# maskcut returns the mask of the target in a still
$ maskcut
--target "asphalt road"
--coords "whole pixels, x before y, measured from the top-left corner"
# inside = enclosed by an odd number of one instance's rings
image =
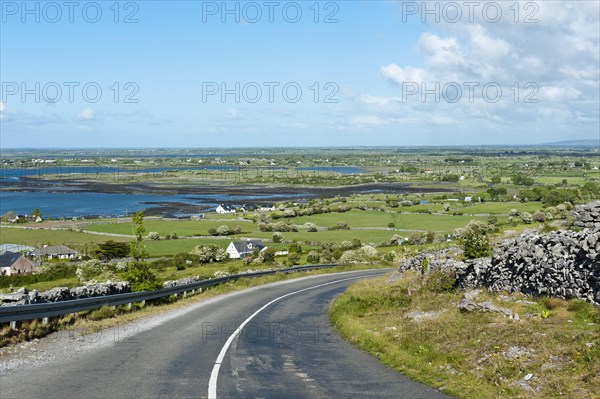
[[[213,298],[166,317],[160,316],[95,337],[89,336],[81,340],[58,340],[54,342],[42,342],[36,351],[38,361],[25,361],[4,371],[0,377],[0,398],[192,398],[210,397],[231,398],[449,398],[435,390],[412,381],[380,364],[371,356],[352,347],[332,331],[327,319],[327,309],[332,300],[358,278],[378,275],[383,271],[361,271],[315,276],[271,284]]]

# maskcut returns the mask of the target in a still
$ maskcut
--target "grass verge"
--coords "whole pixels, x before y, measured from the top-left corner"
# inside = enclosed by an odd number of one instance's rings
[[[455,307],[464,294],[429,278],[424,278],[416,273],[408,272],[390,283],[389,276],[357,282],[334,302],[330,310],[330,320],[341,335],[358,347],[374,355],[384,364],[418,381],[435,387],[456,397],[481,399],[490,398],[600,398],[600,310],[589,303],[578,301],[566,301],[554,298],[527,298],[519,294],[495,295],[481,290],[476,302],[491,301],[520,315],[518,320],[491,313],[462,313]],[[430,313],[419,321],[407,316],[416,311]]]

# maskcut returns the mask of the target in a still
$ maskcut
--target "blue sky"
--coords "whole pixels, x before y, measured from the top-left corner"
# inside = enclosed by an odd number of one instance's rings
[[[0,76],[2,87],[0,110],[0,147],[100,147],[333,146],[481,144],[527,144],[576,139],[598,139],[600,134],[599,109],[600,72],[598,2],[520,2],[517,23],[513,1],[500,2],[502,17],[495,20],[494,9],[481,2],[470,21],[464,2],[457,2],[458,9],[447,8],[447,2],[428,2],[431,9],[438,7],[440,20],[436,23],[434,14],[423,14],[422,2],[379,1],[295,2],[272,2],[273,18],[270,22],[268,2],[139,1],[135,2],[75,2],[72,18],[63,2],[26,2],[1,1]],[[233,91],[222,98],[222,87]],[[224,14],[224,6],[239,12]],[[462,18],[455,20],[457,10],[462,11]],[[73,98],[69,100],[69,87],[73,87]],[[63,96],[56,99],[58,86]],[[269,102],[269,86],[274,96]]]

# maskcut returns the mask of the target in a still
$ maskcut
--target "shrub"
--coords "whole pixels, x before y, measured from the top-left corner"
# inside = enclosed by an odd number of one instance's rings
[[[297,231],[297,229],[293,226],[287,223],[283,222],[277,222],[272,226],[272,230],[278,232],[286,232]]]
[[[546,218],[546,216],[544,212],[539,210],[537,210],[533,215],[532,217],[533,221],[542,223],[545,222]]]
[[[212,236],[216,235],[217,233],[215,228],[209,228],[208,230],[208,234]]]
[[[98,247],[91,253],[96,257],[103,260],[108,260],[118,258],[124,258],[128,256],[130,252],[130,247],[128,243],[124,242],[117,242],[113,240],[109,240],[102,243],[98,244]]]
[[[328,230],[349,230],[350,228],[346,222],[338,222],[335,226],[329,227]]]
[[[462,237],[462,240],[464,255],[467,259],[473,259],[490,256],[492,252],[492,249],[487,236],[483,234],[479,233],[471,232]]]
[[[288,249],[289,252],[292,253],[302,253],[302,248],[297,242],[293,241],[290,245]]]
[[[275,259],[275,252],[273,248],[269,247],[265,249],[260,253],[259,258],[263,263],[273,263]]]
[[[147,237],[152,240],[159,240],[160,238],[160,234],[157,232],[149,232]]]
[[[288,265],[292,266],[294,265],[298,265],[300,261],[300,255],[296,253],[290,253],[287,258],[287,261]]]
[[[439,293],[451,291],[455,289],[457,282],[455,277],[447,273],[440,271],[436,271],[431,273],[426,277],[424,282],[423,289],[436,293]]]
[[[76,270],[76,275],[80,283],[85,284],[94,284],[98,280],[115,280],[116,276],[110,271],[106,265],[102,265],[98,260],[95,259],[83,262]]]
[[[373,261],[378,257],[378,253],[376,249],[369,245],[365,245],[360,248],[355,250],[350,250],[343,252],[339,260],[339,264],[352,264],[369,263]]]
[[[390,222],[389,224],[388,222],[388,228],[395,228],[396,226],[394,222]]]
[[[216,234],[220,236],[224,236],[233,234],[233,232],[231,228],[227,225],[220,225],[216,230]]]
[[[261,222],[260,224],[259,222],[258,229],[262,232],[268,232],[273,231],[273,226],[270,224],[265,222]]]
[[[200,245],[195,247],[190,253],[192,255],[196,255],[199,262],[204,263],[221,262],[225,260],[229,259],[229,254],[223,249],[216,246],[216,245],[211,244],[209,245]]]
[[[170,234],[172,239],[174,239],[174,240],[179,238],[177,232],[173,232]]]
[[[272,238],[274,243],[280,243],[282,242],[284,238],[283,234],[279,232],[275,232],[274,234],[273,232]]]
[[[162,283],[154,273],[152,272],[147,264],[137,263],[138,264],[131,263],[125,275],[126,280],[130,283],[132,292],[141,291],[154,290],[162,288]]]
[[[521,215],[521,220],[526,224],[530,224],[533,222],[533,218],[531,214],[532,213],[527,212],[523,212]]]
[[[317,226],[313,223],[308,222],[303,225],[303,229],[304,228],[306,232],[317,232],[318,230]]]
[[[307,255],[307,261],[309,264],[313,264],[318,263],[320,259],[320,255],[318,252],[314,251],[310,251]]]
[[[414,233],[409,236],[408,240],[407,240],[410,245],[422,245],[426,243],[427,239],[426,235],[422,233]]]
[[[353,243],[350,241],[345,240],[347,241],[342,241],[340,245],[343,250],[349,250],[354,248]]]

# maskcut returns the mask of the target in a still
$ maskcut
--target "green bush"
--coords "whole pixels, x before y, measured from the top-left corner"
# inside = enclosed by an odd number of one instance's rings
[[[135,264],[130,264],[127,271],[124,276],[126,280],[130,283],[132,292],[154,290],[162,288],[162,283],[154,273],[152,272],[147,264],[139,263]]]
[[[447,273],[440,271],[436,271],[426,276],[424,283],[423,288],[424,289],[431,292],[438,293],[453,291],[456,287],[457,282],[455,277]]]
[[[491,256],[492,250],[489,240],[487,236],[481,233],[477,232],[471,232],[466,234],[462,238],[462,244],[465,258],[470,259],[474,259],[478,258]]]

